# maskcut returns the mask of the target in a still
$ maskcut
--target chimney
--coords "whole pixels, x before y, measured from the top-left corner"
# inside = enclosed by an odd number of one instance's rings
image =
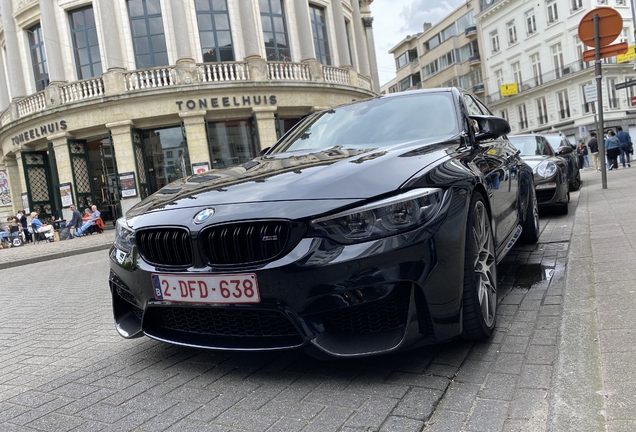
[[[426,32],[432,28],[432,24],[429,22],[424,22],[423,27],[423,31]]]

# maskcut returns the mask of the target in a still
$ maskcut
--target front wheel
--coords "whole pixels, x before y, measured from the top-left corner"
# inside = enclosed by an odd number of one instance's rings
[[[494,330],[496,321],[497,295],[497,283],[496,260],[494,238],[489,216],[483,196],[479,193],[475,193],[472,199],[467,221],[464,272],[463,305],[463,331],[462,336],[466,339],[476,341],[488,338]]]

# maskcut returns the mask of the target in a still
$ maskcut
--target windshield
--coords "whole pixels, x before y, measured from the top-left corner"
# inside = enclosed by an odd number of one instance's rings
[[[565,146],[570,146],[569,141],[565,137],[558,135],[544,135],[545,139],[549,142],[554,151],[560,147]]]
[[[553,154],[551,150],[543,141],[540,137],[532,136],[512,136],[508,137],[510,141],[520,152],[520,156],[532,156],[543,155],[552,156]]]
[[[459,129],[450,92],[418,94],[406,96],[372,99],[322,112],[309,118],[289,135],[274,149],[274,153],[331,148],[336,146],[360,148],[377,148],[414,140],[439,141],[450,138],[458,133]]]

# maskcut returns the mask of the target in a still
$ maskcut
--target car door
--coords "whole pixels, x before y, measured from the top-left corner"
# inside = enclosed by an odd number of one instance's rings
[[[482,156],[485,162],[483,166],[488,167],[488,172],[485,173],[488,191],[490,195],[492,215],[494,223],[494,232],[497,246],[506,240],[518,223],[517,194],[518,188],[517,183],[518,171],[517,160],[518,162],[517,151],[508,141],[506,137],[499,138],[480,143],[483,151]],[[464,93],[464,102],[470,115],[493,115],[488,109],[470,94]]]

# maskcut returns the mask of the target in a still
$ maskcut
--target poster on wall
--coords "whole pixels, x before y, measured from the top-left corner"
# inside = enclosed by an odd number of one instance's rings
[[[124,173],[120,173],[118,177],[121,193],[121,198],[136,197],[137,193],[136,182],[134,172],[128,172]]]
[[[8,174],[6,170],[0,170],[0,205],[11,205],[11,198],[10,194],[9,185]]]
[[[207,162],[201,162],[199,163],[193,163],[192,166],[192,173],[195,174],[200,174],[209,171],[209,163]]]
[[[68,183],[64,183],[59,185],[62,207],[66,208],[73,204],[72,189],[71,183],[69,181]]]
[[[21,195],[22,205],[25,215],[29,215],[30,213],[29,205],[28,194],[26,193],[22,193]]]

